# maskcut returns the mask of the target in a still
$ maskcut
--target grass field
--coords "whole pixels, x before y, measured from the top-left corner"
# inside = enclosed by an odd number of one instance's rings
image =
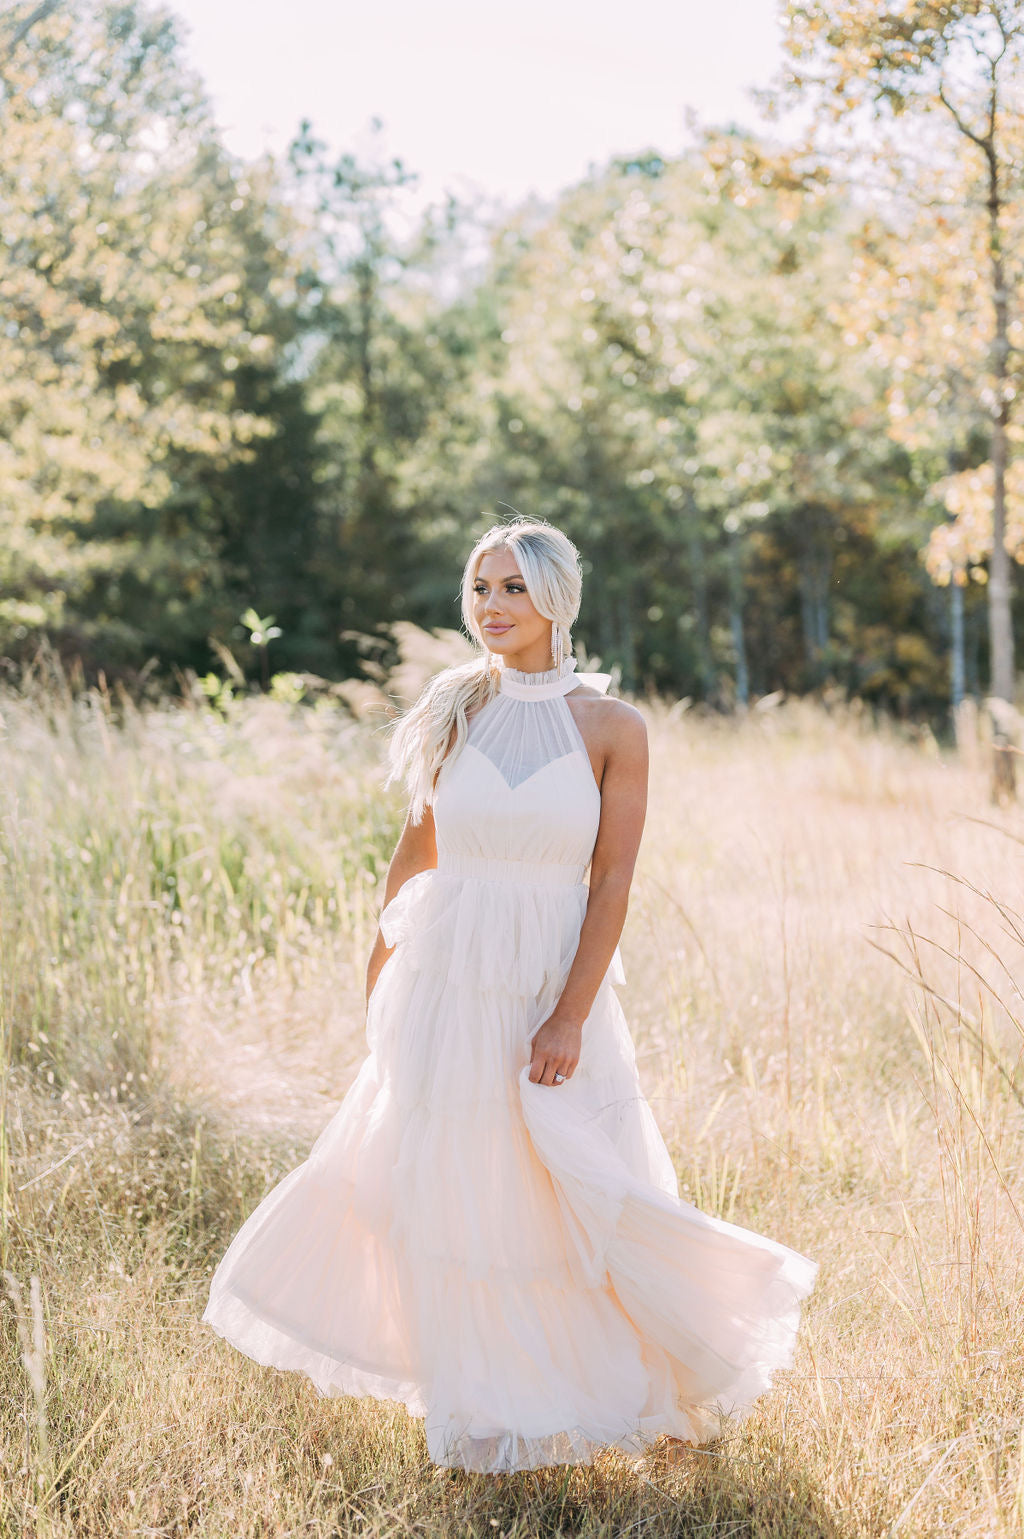
[[[402,807],[381,785],[381,736],[331,703],[305,709],[268,699],[131,711],[52,682],[0,699],[0,1030],[4,1073],[0,1104],[3,1293],[0,1378],[0,1536],[468,1535],[831,1536],[1024,1534],[1024,1034],[1024,815],[989,808],[983,764],[844,712],[789,705],[726,722],[651,704],[652,804],[622,947],[628,982],[619,992],[638,1046],[641,1075],[688,1194],[703,1207],[784,1241],[822,1262],[794,1367],[736,1435],[675,1465],[605,1456],[595,1467],[488,1478],[437,1470],[427,1461],[420,1427],[397,1408],[318,1399],[306,1381],[249,1364],[200,1324],[209,1274],[230,1236],[270,1184],[304,1156],[363,1057],[362,974]]]

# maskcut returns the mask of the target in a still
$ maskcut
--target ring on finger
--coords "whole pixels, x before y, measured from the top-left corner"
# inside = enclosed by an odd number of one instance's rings
[[[558,1071],[556,1071],[554,1075],[554,1082],[559,1083],[563,1082],[567,1078],[564,1074]]]

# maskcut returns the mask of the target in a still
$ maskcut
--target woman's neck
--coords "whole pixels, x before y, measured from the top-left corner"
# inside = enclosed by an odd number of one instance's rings
[[[501,659],[503,667],[511,668],[521,673],[530,674],[538,674],[552,671],[555,667],[554,660],[549,650],[546,657],[541,653],[536,651],[527,651],[519,654],[508,654]]]

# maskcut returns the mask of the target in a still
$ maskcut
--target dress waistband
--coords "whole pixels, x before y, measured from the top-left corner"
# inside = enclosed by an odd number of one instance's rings
[[[438,851],[438,874],[472,878],[478,880],[562,887],[582,886],[586,865],[499,859]]]

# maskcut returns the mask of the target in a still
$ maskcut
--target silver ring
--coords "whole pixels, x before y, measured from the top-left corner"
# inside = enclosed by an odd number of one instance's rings
[[[564,1081],[566,1077],[565,1075],[561,1073],[556,1071],[554,1075],[554,1081],[557,1083]]]

